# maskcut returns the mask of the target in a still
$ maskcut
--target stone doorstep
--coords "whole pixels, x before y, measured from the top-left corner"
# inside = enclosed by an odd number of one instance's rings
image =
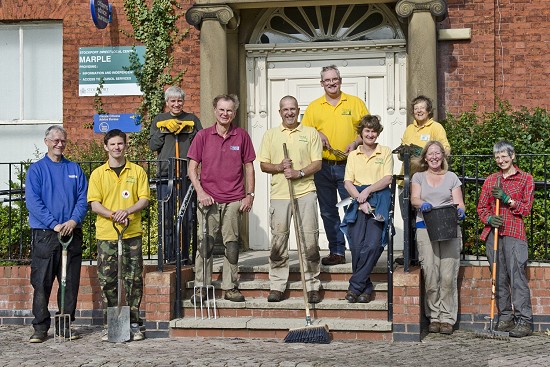
[[[270,318],[238,317],[234,318],[224,317],[213,319],[204,319],[189,317],[170,321],[170,328],[175,328],[194,329],[198,328],[203,329],[248,329],[271,330],[286,330],[290,329],[301,328],[305,326],[305,322],[304,318],[300,319],[280,318]],[[360,320],[354,319],[326,318],[321,319],[315,319],[311,322],[314,326],[327,325],[330,331],[360,331],[383,332],[392,332],[392,323],[384,320],[376,320],[364,319]]]
[[[239,309],[276,309],[303,310],[304,306],[303,302],[303,298],[290,298],[277,302],[267,302],[266,298],[250,298],[243,302],[234,302],[223,299],[216,299],[216,308]],[[353,310],[364,311],[368,310],[379,311],[383,311],[387,310],[387,304],[386,300],[374,300],[368,303],[349,303],[343,299],[339,300],[335,299],[324,299],[323,301],[314,305],[310,305],[310,310]],[[187,298],[183,303],[183,307],[193,309],[194,305]]]
[[[321,265],[320,268],[321,274],[325,273],[330,274],[352,274],[352,265],[349,258],[347,263],[329,266]],[[239,273],[269,273],[269,263],[259,265],[249,264],[239,261]],[[388,269],[385,263],[379,261],[373,270],[373,274],[387,274]],[[214,260],[213,269],[213,273],[222,273],[223,263],[219,258],[218,261]],[[290,263],[289,270],[290,273],[300,273],[299,264],[295,261]]]
[[[270,288],[269,280],[244,280],[239,282],[239,290],[269,290]],[[321,290],[332,290],[346,292],[350,283],[346,281],[321,281]],[[387,282],[373,282],[375,291],[380,292],[387,292],[388,288]],[[287,290],[301,290],[302,286],[301,281],[289,281],[287,284]],[[211,282],[215,289],[221,289],[221,281],[216,280]],[[194,286],[194,280],[187,282],[186,288],[192,290]]]

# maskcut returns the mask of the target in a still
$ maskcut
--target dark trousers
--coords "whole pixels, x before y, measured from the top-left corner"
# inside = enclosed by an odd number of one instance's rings
[[[48,331],[51,323],[50,313],[48,309],[48,305],[54,281],[57,277],[59,285],[61,281],[61,245],[58,239],[56,232],[50,230],[32,229],[31,256],[31,284],[34,290],[32,310],[34,317],[32,323],[35,330],[40,331]],[[65,291],[64,314],[70,314],[73,322],[75,319],[75,311],[79,287],[82,256],[82,230],[78,228],[74,230],[73,239],[68,247],[66,284]],[[57,301],[59,309],[61,308],[61,287],[59,287],[57,295]]]
[[[349,223],[350,247],[352,258],[352,269],[353,273],[349,281],[349,290],[359,295],[363,293],[370,294],[373,292],[373,285],[370,276],[376,264],[382,253],[384,248],[381,244],[381,239],[384,223],[375,220],[371,215],[367,215],[362,212],[358,212],[356,223]]]
[[[158,208],[158,227],[159,241],[162,245],[164,259],[169,262],[175,261],[175,257],[174,224],[175,210],[174,206],[175,200],[175,184],[172,193],[169,192],[169,187],[167,183],[157,183],[157,197],[159,205]],[[166,200],[170,194],[169,200]],[[164,213],[163,210],[162,205],[164,205]],[[163,234],[163,226],[164,228],[164,237]]]
[[[314,180],[316,187],[321,216],[329,245],[330,253],[344,256],[345,252],[345,240],[344,235],[340,229],[341,222],[340,218],[339,209],[335,206],[338,202],[338,194],[342,200],[350,196],[344,187],[343,181],[345,172],[345,164],[335,165],[323,160],[321,170],[314,174]]]

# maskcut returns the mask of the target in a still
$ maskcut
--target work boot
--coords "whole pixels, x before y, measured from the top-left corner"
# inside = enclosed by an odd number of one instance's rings
[[[207,291],[203,288],[202,290],[198,288],[195,290],[195,294],[191,295],[190,302],[194,305],[200,305],[201,303],[201,297],[203,304],[207,299]],[[215,297],[212,293],[211,289],[208,290],[209,294],[209,299],[211,300]]]
[[[453,325],[452,325],[449,323],[441,323],[440,326],[440,331],[439,329],[440,334],[451,335],[453,332]]]
[[[440,332],[440,328],[441,326],[440,322],[436,321],[432,321],[429,325],[428,329],[429,333],[438,333]]]
[[[357,298],[357,302],[360,303],[369,303],[372,299],[372,295],[370,294],[363,293]]]
[[[59,330],[55,332],[58,337],[68,340],[75,340],[80,339],[80,334],[73,329],[69,330],[69,328],[67,328],[63,330]]]
[[[47,338],[47,332],[45,331],[41,331],[35,330],[32,336],[30,337],[29,342],[32,343],[40,343],[44,342]]]
[[[499,331],[505,332],[509,332],[515,328],[516,324],[513,318],[510,320],[499,320],[498,324],[497,322],[496,330]]]
[[[327,257],[322,258],[322,264],[326,266],[336,265],[341,264],[345,264],[346,260],[344,255],[339,255],[330,253]]]
[[[345,297],[346,300],[350,303],[356,303],[358,295],[351,291],[348,291]]]
[[[245,300],[245,298],[237,288],[232,288],[234,289],[226,290],[225,293],[224,298],[227,300],[234,302],[244,302]]]
[[[308,293],[307,291],[308,298],[308,302],[312,304],[315,304],[321,302],[321,297],[319,291],[309,291]]]
[[[269,295],[268,296],[267,301],[270,302],[280,302],[283,298],[283,292],[282,292],[275,290],[271,290]]]
[[[521,319],[517,322],[517,323],[515,327],[509,332],[510,337],[514,337],[519,338],[532,335],[532,327],[531,323],[529,323]]]

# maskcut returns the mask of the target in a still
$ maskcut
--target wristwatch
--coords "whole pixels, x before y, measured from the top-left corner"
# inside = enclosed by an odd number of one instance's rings
[[[255,197],[255,193],[253,192],[249,192],[245,194],[248,196],[249,195],[254,198]]]
[[[300,176],[302,178],[305,176],[305,172],[303,170],[299,170]]]

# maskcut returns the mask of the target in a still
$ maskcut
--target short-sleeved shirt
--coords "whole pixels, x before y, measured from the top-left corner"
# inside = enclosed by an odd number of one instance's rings
[[[355,186],[369,185],[374,184],[385,176],[392,175],[393,173],[393,156],[389,147],[377,144],[377,146],[372,154],[368,156],[361,151],[361,146],[360,146],[349,154],[345,171],[344,181],[351,181]]]
[[[239,127],[231,126],[225,138],[218,134],[215,125],[198,132],[192,143],[187,157],[201,164],[201,171],[200,178],[202,188],[219,203],[228,203],[240,200],[245,197],[244,176],[244,164],[253,162],[256,156],[250,136],[245,130]]]
[[[433,207],[437,207],[454,204],[453,203],[452,191],[456,188],[461,186],[461,183],[458,177],[455,173],[449,171],[444,174],[444,178],[440,185],[433,187],[427,182],[426,176],[427,172],[423,171],[424,172],[418,172],[413,175],[411,182],[420,185],[421,190],[420,195],[420,199],[431,204]],[[417,210],[417,216],[416,221],[419,222],[424,220],[421,212]]]
[[[450,145],[448,141],[446,133],[442,125],[430,118],[423,126],[419,126],[416,120],[411,124],[407,126],[402,139],[402,144],[407,145],[414,144],[423,148],[429,141],[439,141],[443,146],[445,150],[450,151]]]
[[[283,143],[286,143],[289,157],[292,161],[293,169],[300,170],[307,166],[313,162],[322,160],[322,144],[318,132],[313,128],[304,126],[301,124],[294,129],[288,129],[282,124],[278,127],[269,129],[265,134],[262,141],[259,157],[260,162],[275,164],[279,164],[284,158]],[[271,180],[271,199],[290,199],[288,183],[283,173],[277,173],[272,175]],[[300,197],[316,190],[313,175],[309,175],[300,179],[292,180],[295,196]]]
[[[150,199],[150,192],[148,178],[144,169],[140,166],[126,160],[126,164],[118,176],[109,166],[108,162],[99,167],[93,171],[90,177],[88,193],[87,198],[88,202],[99,202],[106,208],[113,211],[126,209],[132,206],[140,199]],[[119,239],[114,229],[111,220],[98,215],[96,222],[96,239],[112,241]],[[141,212],[137,212],[129,215],[130,223],[128,228],[124,233],[123,238],[133,238],[142,234]]]
[[[489,216],[495,215],[495,207],[496,203],[495,199],[492,195],[492,187],[497,186],[497,182],[500,178],[500,186],[516,203],[516,207],[512,208],[509,205],[501,203],[499,210],[500,214],[503,218],[503,224],[499,229],[499,235],[513,237],[525,241],[527,240],[523,218],[530,214],[534,198],[534,181],[532,175],[521,170],[516,166],[516,173],[505,178],[500,171],[487,177],[483,185],[478,204],[477,211],[480,219],[485,225],[481,235],[482,240],[486,240],[490,233],[492,228],[488,223]]]
[[[333,149],[344,151],[349,144],[357,138],[357,130],[360,120],[369,113],[365,103],[358,97],[342,93],[339,103],[335,106],[328,102],[325,95],[311,102],[307,108],[301,122],[305,126],[309,126],[324,134],[328,139]],[[342,160],[330,152],[325,150],[322,158],[330,160]]]

